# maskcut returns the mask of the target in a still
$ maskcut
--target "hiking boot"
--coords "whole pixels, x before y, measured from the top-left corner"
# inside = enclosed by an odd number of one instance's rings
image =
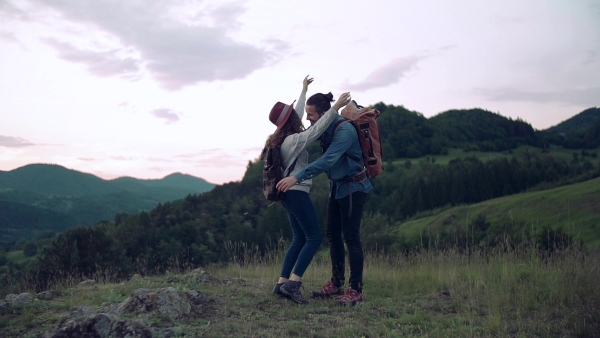
[[[283,296],[285,297],[286,296],[282,294],[280,290],[281,286],[285,283],[277,283],[273,289],[271,294]]]
[[[327,281],[329,282],[320,289],[320,290],[312,292],[312,297],[315,298],[328,298],[332,296],[344,295],[344,291],[343,287],[338,287],[335,285],[330,281]]]
[[[301,286],[302,286],[302,282],[298,281],[293,281],[289,280],[280,287],[280,292],[291,300],[299,304],[305,304],[309,302],[305,299],[304,299],[300,290]]]
[[[353,306],[358,302],[362,302],[363,300],[363,295],[354,289],[348,288],[343,296],[338,299],[338,304],[341,306],[351,305]]]

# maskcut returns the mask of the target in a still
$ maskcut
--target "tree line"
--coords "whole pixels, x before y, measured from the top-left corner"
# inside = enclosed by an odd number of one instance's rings
[[[231,257],[232,243],[248,243],[261,251],[276,250],[291,237],[286,215],[280,204],[269,205],[261,193],[262,161],[249,161],[243,180],[216,186],[211,192],[189,195],[183,199],[159,204],[151,210],[133,214],[117,214],[114,218],[92,226],[74,228],[59,234],[50,242],[46,237],[44,245],[37,245],[38,258],[34,265],[23,267],[13,264],[0,275],[0,286],[14,284],[17,280],[42,290],[56,280],[77,279],[99,275],[108,280],[118,280],[139,273],[144,275],[162,273],[175,266],[190,267],[222,262]],[[482,132],[460,133],[443,121],[450,113],[429,122],[417,113],[407,111],[402,107],[380,107],[383,111],[380,124],[386,149],[394,149],[393,155],[386,154],[385,173],[372,180],[375,188],[366,205],[363,223],[363,240],[366,247],[383,247],[406,251],[425,245],[392,236],[393,227],[421,212],[443,207],[475,203],[492,198],[514,194],[534,188],[550,187],[599,176],[600,170],[595,153],[583,152],[569,161],[558,159],[542,151],[530,151],[519,157],[515,156],[484,161],[475,157],[454,159],[447,164],[438,164],[427,161],[393,161],[400,156],[443,151],[444,147],[455,146],[502,149],[538,142],[530,126],[521,121],[513,121],[500,128],[492,127],[503,118],[494,114],[477,112],[465,116],[486,116],[487,121],[464,118],[466,125],[475,124],[494,130],[491,136]],[[311,197],[317,209],[320,225],[324,229],[328,186],[325,174],[315,178]],[[438,245],[456,244],[457,233],[448,232],[437,238]],[[488,227],[484,216],[473,221],[483,239]],[[315,143],[310,150],[312,158],[319,156],[320,150]],[[462,118],[465,111],[455,111],[452,120]],[[436,135],[440,137],[442,147],[437,147],[433,141]],[[436,123],[447,127],[435,129]],[[391,131],[395,128],[401,128],[396,134]],[[489,244],[494,240],[487,236]]]

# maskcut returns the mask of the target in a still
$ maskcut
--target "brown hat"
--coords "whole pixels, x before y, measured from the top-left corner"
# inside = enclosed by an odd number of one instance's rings
[[[289,117],[294,110],[292,105],[288,105],[281,102],[277,102],[271,110],[269,115],[269,119],[273,124],[277,126],[276,131],[282,128],[287,121]]]

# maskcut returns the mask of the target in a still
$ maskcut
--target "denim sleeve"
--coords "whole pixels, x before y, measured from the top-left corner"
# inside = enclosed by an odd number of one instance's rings
[[[349,148],[351,146],[353,139],[353,131],[355,134],[353,127],[348,123],[342,123],[337,129],[335,133],[331,144],[325,153],[318,159],[311,163],[302,171],[294,175],[299,182],[312,178],[330,169]]]

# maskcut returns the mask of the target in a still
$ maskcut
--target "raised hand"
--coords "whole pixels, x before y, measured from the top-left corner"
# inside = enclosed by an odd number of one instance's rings
[[[306,91],[308,87],[309,84],[313,82],[313,78],[309,78],[309,75],[308,75],[304,78],[303,83],[303,90]]]
[[[333,105],[332,108],[338,110],[346,105],[351,101],[351,97],[349,92],[346,92],[341,95],[340,95]]]

